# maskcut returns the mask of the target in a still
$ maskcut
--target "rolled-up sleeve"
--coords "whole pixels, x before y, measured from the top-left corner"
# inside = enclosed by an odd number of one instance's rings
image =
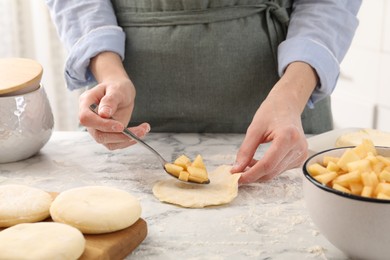
[[[317,85],[308,102],[308,107],[313,107],[316,102],[331,94],[335,87],[339,76],[340,70],[339,66],[350,46],[358,24],[357,13],[361,4],[361,0],[324,0],[320,1],[304,0],[295,0],[294,4],[286,40],[279,45],[278,52],[278,65],[279,75],[282,76],[287,66],[291,63],[297,61],[305,62],[311,65],[316,71],[319,77],[319,84]]]
[[[118,26],[113,8],[111,2],[107,0],[45,0],[50,12],[51,16],[61,40],[65,44],[68,54],[65,66],[65,78],[69,89],[71,90],[95,84],[96,82],[92,74],[88,68],[90,63],[90,59],[97,55],[99,52],[110,51],[117,53],[123,60],[124,56],[125,36],[122,28]]]

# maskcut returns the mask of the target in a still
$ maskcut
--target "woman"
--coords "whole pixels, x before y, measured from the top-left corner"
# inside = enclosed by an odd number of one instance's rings
[[[135,144],[120,133],[124,127],[130,126],[132,131],[141,137],[150,131],[150,124],[155,132],[204,132],[247,133],[238,152],[232,172],[244,172],[239,183],[247,183],[267,180],[288,169],[298,167],[307,157],[307,145],[305,134],[316,134],[332,129],[332,121],[329,96],[334,88],[339,74],[339,65],[349,47],[358,23],[356,16],[362,1],[246,0],[112,0],[92,0],[76,1],[47,0],[47,3],[62,40],[70,51],[66,66],[66,78],[69,89],[98,84],[80,96],[79,120],[97,141],[110,149],[119,149]],[[262,159],[256,160],[253,156],[260,144],[273,142]],[[99,104],[99,116],[92,113],[87,107],[94,102]]]

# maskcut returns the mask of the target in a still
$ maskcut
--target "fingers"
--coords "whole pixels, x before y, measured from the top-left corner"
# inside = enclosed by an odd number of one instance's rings
[[[101,144],[108,148],[110,150],[122,149],[132,145],[136,144],[136,141],[131,139],[123,134],[124,133],[109,133],[90,128],[88,128],[88,131],[91,135],[96,141],[96,142]],[[148,133],[150,132],[150,126],[148,123],[144,123],[140,125],[135,127],[128,128],[129,130],[139,137],[142,138]]]
[[[79,105],[80,113],[81,113],[88,110],[90,109],[88,109],[91,104],[98,104],[100,103],[100,99],[105,95],[105,87],[103,84],[99,84],[93,88],[82,93],[79,98]]]
[[[284,131],[283,134],[274,138],[270,146],[261,159],[253,164],[254,160],[252,158],[251,162],[246,166],[251,167],[245,171],[242,169],[243,172],[239,181],[240,184],[250,183],[258,181],[265,181],[271,179],[282,172],[286,170],[300,166],[303,163],[307,156],[307,143],[305,137],[298,132],[300,131]]]
[[[277,168],[281,161],[285,158],[286,152],[282,145],[280,148],[276,143],[272,143],[264,155],[262,159],[261,159],[254,165],[248,170],[242,173],[241,177],[239,181],[241,184],[248,183],[256,182],[263,177],[269,175],[273,176]]]
[[[83,93],[79,99],[79,119],[81,124],[85,126],[93,138],[99,143],[111,150],[119,149],[127,147],[136,143],[121,132],[127,125],[130,120],[134,106],[134,101],[136,92],[134,86],[129,78],[126,76],[122,77],[107,78],[93,88]],[[145,136],[150,130],[150,125],[145,123],[131,129],[134,133],[141,138]],[[90,104],[95,104],[99,105],[97,114],[90,110]]]
[[[303,152],[304,153],[300,153],[295,151],[291,151],[282,162],[273,172],[264,176],[257,180],[257,182],[263,182],[268,181],[275,177],[281,173],[289,169],[292,169],[301,166],[307,157],[307,153]]]
[[[135,141],[132,140],[125,136],[121,133],[110,133],[102,132],[98,130],[90,128],[87,128],[88,131],[95,140],[98,143],[104,145],[107,149],[112,150],[114,150],[124,148],[129,146],[135,144]]]
[[[123,96],[118,94],[121,93],[115,88],[107,88],[105,92],[105,94],[100,101],[98,114],[102,117],[103,117],[107,118],[112,117],[113,113],[118,110],[118,105],[122,100]]]
[[[268,168],[266,165],[267,163],[264,158],[258,161],[257,165],[252,168],[246,172],[242,173],[241,177],[239,181],[240,184],[244,184],[256,182],[263,182],[268,181],[275,177],[286,170],[295,168],[301,166],[307,157],[307,151],[303,150],[298,151],[294,149],[289,152],[278,164],[270,163],[275,166]]]
[[[252,130],[248,129],[248,131],[243,141],[237,154],[235,162],[232,167],[231,172],[234,173],[243,172],[248,166],[250,167],[254,165],[257,161],[253,159],[254,155],[256,151],[259,146],[260,142],[259,136],[255,135]]]
[[[131,81],[127,79],[128,80],[120,80],[113,82],[111,81],[98,84],[98,85],[82,94],[79,99],[79,115],[80,123],[88,128],[92,128],[99,131],[106,132],[121,132],[130,120],[134,105],[135,91]],[[94,103],[98,104],[99,108],[97,112],[97,115],[90,111],[89,106]],[[115,120],[110,120],[110,118],[115,118]]]
[[[88,128],[92,128],[99,131],[106,132],[121,132],[124,127],[122,123],[114,120],[108,119],[113,112],[112,108],[104,104],[102,109],[100,99],[103,99],[107,88],[103,85],[97,85],[96,87],[83,93],[79,99],[79,117],[80,123]],[[97,115],[88,108],[92,104],[99,104],[99,115]],[[91,134],[95,131],[89,131]]]
[[[97,130],[103,132],[108,132],[110,133],[115,132],[119,133],[123,131],[124,127],[122,123],[116,120],[103,118],[93,112],[89,110],[84,111],[86,112],[80,112],[79,118],[82,125],[87,126],[87,129],[92,129]]]

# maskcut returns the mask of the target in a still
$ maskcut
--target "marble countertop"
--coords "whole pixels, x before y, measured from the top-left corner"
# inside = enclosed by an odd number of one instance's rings
[[[169,204],[162,203],[155,198],[152,192],[152,188],[156,181],[172,177],[163,173],[159,161],[144,147],[137,145],[122,150],[110,151],[93,140],[87,132],[54,132],[49,141],[37,155],[29,159],[14,163],[0,164],[0,184],[26,184],[49,191],[60,192],[71,188],[88,185],[102,185],[116,187],[128,191],[140,200],[142,207],[142,218],[148,223],[148,235],[141,245],[125,259],[346,259],[345,255],[326,240],[311,221],[302,198],[301,182],[302,174],[300,168],[288,171],[268,182],[239,186],[238,196],[229,205],[199,209],[188,209]],[[201,153],[209,172],[221,165],[233,163],[244,135],[232,134],[175,134],[151,133],[145,140],[168,160],[173,160],[183,153],[192,158]],[[264,152],[263,148],[258,151],[258,155]]]

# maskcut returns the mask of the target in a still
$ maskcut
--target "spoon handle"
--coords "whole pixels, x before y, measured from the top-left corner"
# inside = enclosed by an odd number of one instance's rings
[[[125,128],[122,133],[132,139],[133,139],[156,155],[160,161],[163,166],[165,167],[165,165],[167,162],[155,149],[150,146],[137,136],[129,130],[126,128]]]
[[[167,162],[157,151],[150,146],[137,136],[129,130],[127,128],[123,128],[125,129],[121,132],[125,135],[131,139],[135,140],[138,143],[142,145],[158,157],[159,160],[164,168],[165,170],[165,165]],[[96,114],[97,114],[98,105],[96,104],[91,104],[89,108]],[[111,119],[113,119],[112,117]]]

